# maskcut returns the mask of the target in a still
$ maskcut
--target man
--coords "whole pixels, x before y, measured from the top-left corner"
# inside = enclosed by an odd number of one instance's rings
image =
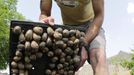
[[[108,75],[108,70],[106,61],[105,50],[105,38],[103,29],[101,27],[103,22],[104,14],[104,0],[56,0],[54,1],[58,3],[56,4],[60,7],[63,21],[64,26],[65,25],[82,26],[87,27],[88,25],[88,29],[86,30],[86,34],[84,38],[84,41],[86,48],[89,44],[90,46],[88,51],[86,51],[84,46],[83,48],[82,46],[82,54],[80,66],[81,67],[84,63],[88,56],[88,60],[91,65],[92,66],[94,75]],[[51,24],[49,25],[54,25],[54,20],[51,16],[51,14],[52,0],[41,0],[41,4],[40,6],[41,10],[41,14],[39,19],[40,19],[41,22]],[[87,53],[88,52],[88,55]]]

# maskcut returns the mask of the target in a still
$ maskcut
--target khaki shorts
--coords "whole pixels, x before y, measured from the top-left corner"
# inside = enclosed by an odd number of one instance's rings
[[[90,44],[89,50],[93,49],[94,48],[98,48],[105,49],[106,45],[105,32],[103,28],[102,27],[97,35]]]

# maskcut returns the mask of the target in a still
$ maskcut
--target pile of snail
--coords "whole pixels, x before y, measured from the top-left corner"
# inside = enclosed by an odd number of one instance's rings
[[[45,75],[74,75],[75,70],[78,65],[80,61],[80,47],[82,43],[83,38],[85,35],[85,33],[75,29],[66,29],[60,28],[60,27],[55,29],[51,27],[47,27],[45,30],[44,28],[39,26],[35,26],[31,29],[25,30],[21,29],[23,28],[19,26],[14,26],[12,30],[13,34],[18,35],[18,43],[16,47],[14,55],[10,63],[11,65],[11,71],[12,75],[28,75],[29,70],[32,69],[33,66],[31,62],[34,61],[35,61],[39,58],[41,58],[45,55],[49,58],[50,62],[49,61],[47,68],[43,71],[45,71]]]

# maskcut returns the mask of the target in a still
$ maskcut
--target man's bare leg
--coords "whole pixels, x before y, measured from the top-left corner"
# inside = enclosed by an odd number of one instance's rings
[[[106,60],[105,50],[104,49],[100,49],[99,48],[95,49],[91,49],[89,53],[90,61],[90,63],[93,69],[94,75],[109,75],[108,70],[108,66]]]

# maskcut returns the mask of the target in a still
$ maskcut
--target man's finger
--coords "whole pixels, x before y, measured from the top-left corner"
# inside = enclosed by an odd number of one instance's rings
[[[41,20],[38,22],[45,23],[44,20]]]
[[[49,19],[49,23],[50,25],[54,25],[54,19],[50,17]]]

